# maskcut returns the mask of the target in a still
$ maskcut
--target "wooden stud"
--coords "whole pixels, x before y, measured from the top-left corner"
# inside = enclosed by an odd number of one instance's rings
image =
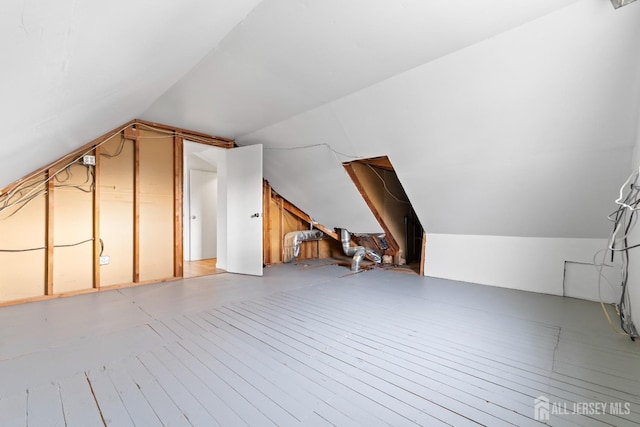
[[[419,272],[420,276],[424,276],[425,264],[425,258],[426,246],[427,236],[426,232],[423,232],[421,250],[420,266],[420,270]]]
[[[284,199],[280,198],[279,221],[279,262],[284,262],[284,245],[283,241],[284,235],[284,202],[283,204]]]
[[[191,138],[194,142],[225,148],[234,148],[234,140],[198,132],[161,124],[138,119],[133,122],[139,124],[143,127],[154,128],[160,129],[171,132],[181,137],[189,140]]]
[[[53,295],[53,273],[54,265],[53,261],[54,253],[54,176],[55,172],[53,168],[49,168],[46,174],[47,179],[46,216],[46,227],[45,231],[46,239],[46,253],[45,258],[46,262],[45,285],[45,295]]]
[[[289,202],[285,199],[282,199],[282,204],[285,209],[292,214],[298,218],[310,224],[312,223],[312,218],[307,214]],[[334,239],[340,241],[340,238],[337,233],[329,229],[321,224],[313,223],[313,226],[321,231],[325,234]]]
[[[381,156],[383,157],[378,157],[366,159],[356,160],[352,162],[354,162],[366,164],[384,169],[390,171],[395,171],[390,161],[387,156]]]
[[[140,137],[140,131],[137,127],[131,126],[126,128],[123,131],[123,137],[126,139],[132,140],[136,139]]]
[[[183,226],[183,147],[183,138],[174,135],[174,249],[174,277],[180,278],[183,277],[184,269]]]
[[[0,194],[4,194],[17,185],[42,173],[47,171],[52,168],[58,167],[62,164],[65,164],[79,158],[79,156],[95,148],[96,146],[101,144],[118,134],[124,129],[132,125],[135,121],[132,120],[123,125],[88,143],[75,150],[71,153],[31,173],[7,186],[0,191]]]
[[[157,283],[171,280],[172,278],[140,282],[140,143],[139,130],[136,125],[151,127],[172,132],[180,141],[180,176],[175,169],[176,187],[175,213],[177,217],[182,217],[182,156],[183,138],[192,137],[194,141],[202,144],[226,148],[233,148],[234,140],[146,121],[132,120],[84,145],[70,153],[8,185],[0,190],[0,195],[8,192],[17,186],[43,173],[48,178],[52,178],[57,170],[93,151],[96,157],[95,178],[95,188],[93,196],[93,235],[94,239],[93,252],[93,289],[54,294],[53,274],[54,268],[54,191],[53,178],[45,184],[47,192],[45,203],[45,262],[44,295],[0,303],[0,307],[22,303],[104,290],[150,283]],[[134,143],[134,200],[133,213],[134,221],[133,228],[134,262],[133,283],[104,287],[100,286],[100,274],[99,255],[101,250],[100,239],[100,146],[117,135],[125,135],[125,139],[132,139]],[[182,260],[183,255],[182,240],[182,221],[176,221],[175,232],[176,249],[174,270],[176,277],[182,277],[184,268]],[[178,156],[178,150],[174,150],[174,155]]]
[[[100,227],[100,155],[101,147],[97,146],[94,152],[95,157],[94,176],[93,207],[93,288],[100,288],[100,258],[101,254]]]
[[[263,179],[263,245],[264,263],[268,265],[271,264],[271,231],[270,222],[271,218],[270,215],[271,193],[271,187],[267,181]]]
[[[19,184],[63,163],[67,163],[79,158],[83,154],[91,150],[117,135],[137,124],[144,126],[152,127],[176,133],[185,138],[193,136],[194,142],[225,148],[233,148],[235,140],[206,134],[170,126],[138,119],[134,119],[120,126],[84,145],[70,153],[43,167],[17,180],[0,190],[0,195],[6,193]]]
[[[362,196],[365,202],[382,228],[385,234],[385,238],[393,252],[394,255],[399,251],[399,245],[391,233],[387,225],[382,216],[368,195],[354,169],[350,163],[343,164],[346,171],[354,183],[356,187]]]
[[[133,263],[133,282],[136,283],[140,281],[140,189],[140,142],[138,139],[134,139],[134,183],[133,206],[133,254],[134,258]]]

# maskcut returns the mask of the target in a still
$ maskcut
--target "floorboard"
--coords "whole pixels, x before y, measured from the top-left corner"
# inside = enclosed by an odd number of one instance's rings
[[[0,322],[7,326],[0,331],[0,426],[133,426],[140,425],[205,426],[398,426],[435,425],[470,426],[541,426],[534,416],[534,400],[542,395],[567,413],[551,413],[547,426],[637,426],[640,422],[640,345],[611,332],[597,303],[417,276],[379,269],[355,274],[338,265],[283,265],[266,268],[264,277],[223,274],[0,308]],[[608,410],[597,413],[579,405],[608,404]]]

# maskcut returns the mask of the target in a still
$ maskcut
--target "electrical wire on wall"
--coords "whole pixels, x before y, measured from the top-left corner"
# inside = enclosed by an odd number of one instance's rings
[[[326,147],[334,154],[340,155],[344,157],[356,159],[361,158],[361,156],[356,156],[343,153],[336,150],[332,148],[332,146],[327,143],[318,143],[312,144],[299,146],[283,147],[271,147],[265,146],[263,150],[284,151],[290,151],[306,149],[317,147]]]
[[[326,143],[318,143],[314,144],[304,145],[299,146],[281,147],[265,146],[263,150],[270,151],[291,151],[308,149],[318,147],[324,147],[328,149],[337,163],[342,164],[343,160],[337,157],[340,156],[351,159],[361,159],[362,156],[351,155],[335,150],[330,144]]]
[[[115,138],[120,136],[120,142],[117,149],[112,153],[101,151],[99,156],[107,158],[114,158],[122,155],[127,139],[122,132],[129,128],[142,128],[163,134],[163,136],[146,135],[142,134],[137,136],[137,140],[154,139],[163,139],[175,137],[180,137],[195,142],[210,144],[214,141],[223,141],[214,137],[199,136],[187,133],[180,130],[170,130],[144,123],[136,122],[127,124],[99,142],[82,151],[66,157],[56,163],[54,167],[56,171],[48,176],[44,168],[40,173],[19,181],[0,195],[0,221],[9,219],[24,209],[41,196],[47,195],[49,182],[53,182],[53,188],[64,188],[76,190],[86,193],[91,193],[95,191],[95,170],[93,166],[84,164],[83,159],[85,155],[90,155],[97,148],[107,143]],[[8,249],[0,248],[0,252],[9,253],[28,252],[42,250],[47,250],[46,246],[37,247]],[[54,248],[61,248],[75,246],[90,242],[95,239],[91,238],[83,241],[69,244],[55,245]],[[79,167],[83,169],[84,179],[78,179],[76,171]],[[101,248],[101,254],[104,249],[104,243],[100,238]]]
[[[42,177],[37,177],[23,183],[23,185],[16,187],[4,194],[2,198],[0,198],[0,213],[10,209],[15,208],[11,213],[0,219],[6,219],[11,217],[23,209],[30,203],[41,195],[46,193],[46,189],[45,185],[46,180]]]
[[[123,135],[117,149],[113,154],[102,151],[100,152],[100,156],[102,157],[111,158],[115,158],[119,156],[123,151],[125,145],[126,139]]]
[[[73,157],[56,172],[50,176],[45,178],[43,172],[36,178],[31,178],[21,182],[18,182],[15,186],[0,194],[0,214],[8,212],[12,207],[17,209],[5,216],[0,216],[0,220],[9,218],[14,215],[35,199],[47,193],[46,184],[51,180],[56,178],[57,182],[66,181],[64,177],[57,178],[59,174],[68,174],[69,170],[68,168],[76,164],[80,165],[84,156],[91,154],[93,150],[105,144],[118,136],[122,137],[120,145],[116,152],[112,154],[107,153],[101,154],[105,157],[116,157],[121,154],[124,147],[125,139],[122,134],[127,128],[137,127],[146,129],[167,135],[163,137],[147,135],[141,135],[137,139],[158,139],[177,136],[195,142],[211,144],[212,138],[185,133],[180,130],[168,130],[148,124],[135,122],[125,125],[108,137],[92,146],[85,151],[78,154]],[[82,184],[72,185],[73,188],[87,192],[93,191],[92,189],[88,191],[81,187],[89,182],[89,179]],[[93,169],[89,166],[85,166],[89,169]],[[94,174],[92,170],[88,174]]]
[[[385,190],[387,194],[393,198],[395,200],[400,203],[406,204],[410,204],[411,203],[407,200],[403,200],[398,197],[395,195],[389,190],[385,181],[383,178],[374,167],[368,164],[367,165],[375,174],[380,180],[382,182],[384,190]]]
[[[68,188],[75,189],[87,193],[93,192],[95,188],[95,176],[93,168],[89,165],[84,165],[76,163],[63,168],[64,176],[60,172],[54,176],[55,183],[56,181],[55,188]],[[73,175],[72,170],[73,166],[78,167],[82,167],[85,171],[85,181],[78,184],[72,184]]]
[[[10,253],[29,252],[34,251],[43,250],[47,249],[47,246],[42,246],[40,247],[27,248],[19,249],[0,249],[0,253]],[[85,240],[78,242],[67,244],[61,244],[52,246],[55,248],[65,248],[77,246],[81,245],[85,243],[91,242],[95,239],[90,238]]]
[[[629,245],[630,234],[637,222],[637,212],[640,208],[640,169],[633,172],[620,188],[619,195],[615,202],[619,207],[607,217],[614,225],[608,241],[608,247],[604,251],[602,263],[595,263],[600,273],[598,286],[600,291],[601,281],[603,277],[602,270],[605,265],[605,258],[609,256],[612,263],[617,255],[621,257],[621,294],[619,302],[613,306],[620,320],[620,327],[625,335],[629,335],[633,341],[640,336],[632,320],[632,314],[628,289],[630,250],[640,247],[640,244]],[[609,322],[613,326],[609,313],[601,297],[601,305]],[[596,254],[593,261],[597,258],[598,254]]]

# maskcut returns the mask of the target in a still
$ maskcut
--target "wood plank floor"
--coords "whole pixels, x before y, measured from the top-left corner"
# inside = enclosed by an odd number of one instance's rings
[[[224,274],[0,308],[0,426],[216,426],[268,426],[450,425],[525,426],[542,424],[534,419],[534,398],[545,396],[556,410],[545,423],[560,426],[637,426],[640,421],[640,345],[611,332],[597,303],[421,277],[377,269],[352,275],[344,266],[303,264],[267,267],[264,278]],[[600,414],[593,411],[596,403],[609,405]]]
[[[217,262],[217,258],[209,259],[195,261],[185,261],[183,267],[183,278],[189,278],[205,276],[222,273],[226,271],[216,268]]]

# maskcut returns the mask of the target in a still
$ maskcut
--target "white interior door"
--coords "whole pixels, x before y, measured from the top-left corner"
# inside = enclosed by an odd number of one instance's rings
[[[227,271],[231,272],[261,276],[263,272],[263,250],[262,209],[262,144],[236,148],[227,150]]]
[[[190,239],[189,250],[189,260],[193,261],[216,258],[217,222],[217,180],[216,173],[208,171],[191,169],[189,172],[189,235]]]

